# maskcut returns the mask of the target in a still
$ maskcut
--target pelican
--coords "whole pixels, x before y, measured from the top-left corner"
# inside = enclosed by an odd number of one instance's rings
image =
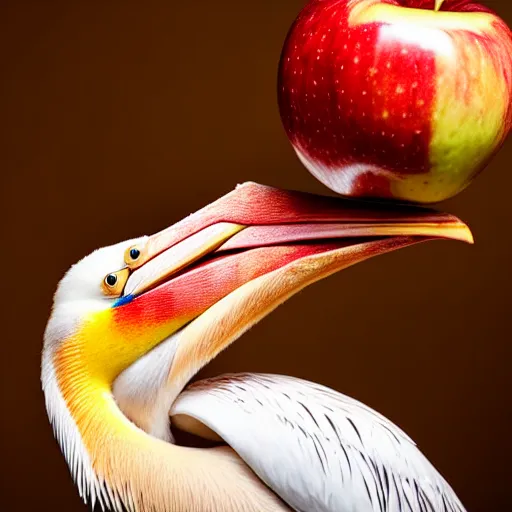
[[[403,431],[374,410],[327,387],[291,377],[265,374],[231,374],[189,384],[193,376],[243,333],[295,293],[318,280],[371,257],[435,238],[473,242],[469,228],[455,216],[420,207],[367,203],[278,189],[248,182],[164,231],[97,250],[70,268],[59,284],[44,337],[41,377],[49,419],[83,501],[115,511],[166,512],[247,512],[251,511],[352,512],[461,512],[465,509],[450,486]],[[204,449],[177,444],[172,435],[175,428],[218,443]]]

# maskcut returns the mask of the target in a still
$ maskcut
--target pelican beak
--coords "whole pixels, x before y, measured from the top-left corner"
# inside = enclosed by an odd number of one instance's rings
[[[452,215],[425,208],[384,203],[357,202],[350,200],[277,189],[249,182],[239,186],[232,192],[174,225],[148,238],[143,245],[130,247],[125,254],[125,263],[133,272],[125,287],[124,296],[136,296],[177,274],[206,257],[211,261],[223,255],[244,253],[244,261],[254,258],[248,252],[252,249],[267,247],[265,251],[258,251],[259,259],[263,253],[269,256],[275,252],[295,253],[298,246],[303,247],[301,253],[307,254],[317,252],[320,245],[334,248],[341,245],[348,247],[377,238],[373,243],[365,245],[368,249],[376,244],[383,247],[382,240],[402,237],[401,241],[407,245],[427,239],[440,238],[450,239],[473,243],[473,237],[467,225]]]
[[[143,245],[130,247],[124,256],[131,273],[117,306],[130,309],[136,316],[143,310],[145,327],[151,324],[166,324],[166,329],[158,329],[160,341],[187,324],[185,332],[199,334],[198,325],[210,330],[207,337],[210,341],[203,355],[192,366],[200,365],[215,356],[224,346],[297,291],[312,283],[337,271],[374,256],[430,239],[441,238],[473,242],[469,228],[454,216],[419,207],[357,202],[349,200],[281,190],[252,183],[247,183],[237,187],[234,191],[171,227],[148,238]],[[214,326],[225,331],[211,333]]]

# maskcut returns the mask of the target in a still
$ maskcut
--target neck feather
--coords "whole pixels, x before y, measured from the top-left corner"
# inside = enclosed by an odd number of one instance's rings
[[[186,510],[217,511],[283,511],[283,505],[262,483],[230,448],[197,449],[173,445],[149,435],[130,422],[118,408],[109,385],[90,377],[80,361],[80,350],[65,344],[55,353],[44,351],[42,366],[42,379],[48,413],[57,438],[82,498],[93,505],[98,502],[104,508],[116,511],[152,512],[156,511],[179,512]]]
[[[112,505],[111,501],[112,491],[105,482],[99,479],[93,468],[92,462],[83,442],[77,425],[60,390],[51,352],[46,349],[43,353],[41,378],[48,415],[56,437],[70,469],[71,474],[85,503],[90,503],[93,509],[97,501],[104,508]]]

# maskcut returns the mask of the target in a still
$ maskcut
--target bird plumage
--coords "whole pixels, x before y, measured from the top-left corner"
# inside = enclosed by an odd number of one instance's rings
[[[402,430],[381,415],[359,402],[323,386],[292,377],[260,374],[233,374],[195,383],[177,398],[171,412],[175,425],[199,433],[186,417],[193,418],[215,432],[238,453],[257,475],[295,510],[302,512],[384,512],[391,511],[414,512],[463,512],[464,508],[449,485]]]

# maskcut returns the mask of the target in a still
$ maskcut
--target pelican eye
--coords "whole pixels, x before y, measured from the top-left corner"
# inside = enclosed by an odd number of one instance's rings
[[[124,261],[127,266],[132,269],[137,268],[144,262],[142,257],[143,253],[143,249],[140,245],[136,245],[126,249],[124,255]]]
[[[109,274],[105,279],[105,281],[107,285],[112,287],[113,286],[117,283],[118,279],[116,275],[114,274]]]
[[[118,271],[110,273],[103,279],[102,284],[102,290],[104,294],[110,297],[120,297],[122,294],[130,273],[130,271],[128,268],[124,268]]]

